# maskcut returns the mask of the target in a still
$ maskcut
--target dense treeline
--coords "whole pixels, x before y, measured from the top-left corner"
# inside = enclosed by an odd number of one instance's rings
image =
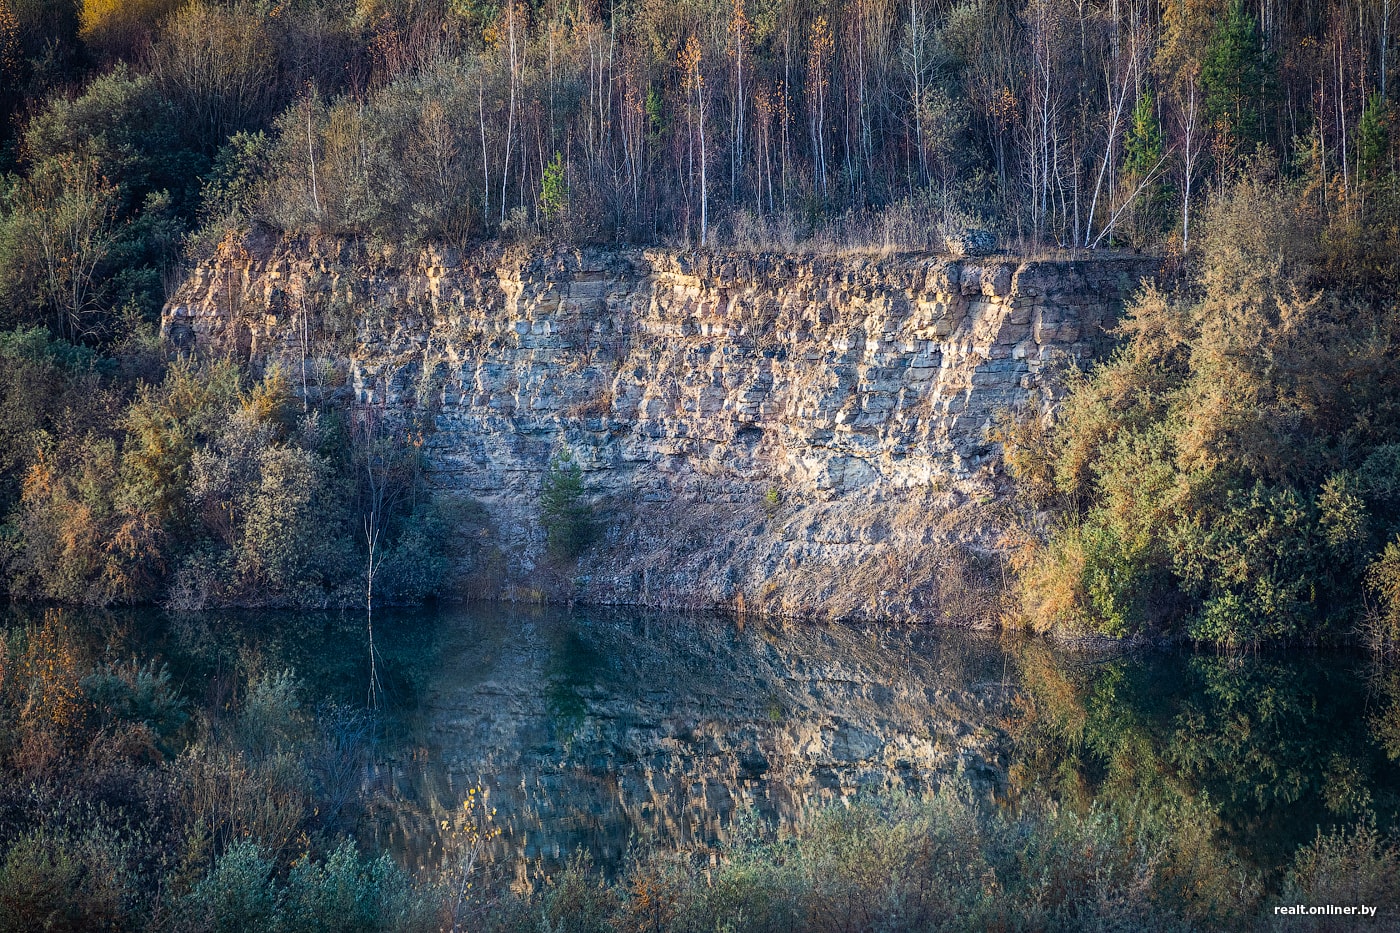
[[[1262,162],[1215,200],[1203,218],[1200,253],[1177,282],[1142,291],[1118,328],[1122,346],[1109,360],[1071,378],[1069,393],[1049,431],[1037,417],[1023,418],[1005,432],[1008,467],[1020,483],[1028,534],[1018,555],[1023,615],[1037,629],[1128,635],[1176,633],[1219,645],[1334,642],[1364,635],[1383,651],[1393,650],[1400,635],[1400,486],[1400,358],[1400,318],[1388,277],[1340,252],[1304,181],[1282,181]]]
[[[339,23],[343,31],[366,30],[374,54],[345,90],[314,85],[283,112],[265,135],[237,139],[236,172],[270,178],[253,200],[228,207],[282,228],[456,239],[481,234],[548,230],[577,238],[708,241],[713,227],[741,240],[785,242],[847,224],[877,239],[941,244],[938,233],[982,225],[1030,243],[1079,246],[1188,240],[1195,211],[1262,145],[1282,162],[1314,176],[1334,210],[1354,205],[1361,185],[1391,173],[1389,4],[1170,3],[967,0],[963,2],[737,3],[418,5],[414,10],[362,7]],[[228,17],[255,18],[256,7],[234,6]]]
[[[1393,174],[1391,1],[1236,0],[859,0],[804,3],[738,0],[476,3],[465,0],[358,1],[158,0],[134,4],[8,0],[0,10],[0,57],[16,175],[8,199],[13,227],[32,203],[61,199],[64,222],[85,228],[82,261],[54,280],[34,258],[34,299],[72,316],[152,289],[147,277],[177,256],[183,232],[202,225],[206,242],[228,227],[256,221],[287,229],[450,240],[545,231],[577,238],[705,241],[717,230],[737,239],[781,243],[834,230],[874,240],[941,244],[940,233],[983,226],[1032,244],[1189,243],[1193,219],[1259,146],[1314,184],[1321,209],[1344,216],[1366,210],[1366,187]],[[135,280],[106,282],[104,263]]]

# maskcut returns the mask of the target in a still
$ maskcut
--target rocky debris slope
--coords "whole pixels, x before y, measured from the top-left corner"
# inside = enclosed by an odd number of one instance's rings
[[[334,239],[287,241],[253,238],[227,246],[192,273],[166,306],[163,332],[175,345],[208,353],[235,352],[258,366],[278,361],[309,395],[349,394],[355,404],[416,413],[432,424],[424,443],[434,484],[481,506],[471,527],[466,595],[569,599],[674,606],[729,606],[745,610],[846,618],[931,619],[964,596],[981,569],[972,555],[995,547],[995,446],[988,434],[997,411],[1052,400],[1063,364],[1097,356],[1126,295],[1155,272],[1155,262],[1136,255],[1025,262],[1001,258],[730,255],[631,249],[487,248],[477,252],[409,251]],[[581,560],[565,564],[545,559],[537,498],[551,459],[566,449],[580,463],[603,528],[602,538]]]

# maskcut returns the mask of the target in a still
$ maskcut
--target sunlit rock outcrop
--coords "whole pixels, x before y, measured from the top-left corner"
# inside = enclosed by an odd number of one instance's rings
[[[167,305],[163,333],[177,346],[280,363],[310,398],[332,396],[424,416],[430,473],[439,489],[478,503],[464,587],[470,594],[669,606],[724,606],[768,613],[927,620],[969,601],[981,555],[996,549],[996,446],[988,435],[997,411],[1052,400],[1063,364],[1095,357],[1127,294],[1156,268],[1138,255],[1028,261],[1000,258],[733,255],[632,249],[484,248],[477,252],[409,251],[342,240],[286,241],[249,237],[197,267]],[[577,564],[544,561],[537,498],[550,458],[566,448],[581,465],[605,534]],[[971,603],[954,614],[977,616]]]

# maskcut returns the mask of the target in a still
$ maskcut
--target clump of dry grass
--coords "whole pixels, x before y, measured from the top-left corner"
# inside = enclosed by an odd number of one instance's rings
[[[979,219],[955,209],[926,201],[906,199],[878,209],[849,210],[838,215],[809,222],[791,211],[757,214],[743,209],[733,212],[719,229],[714,241],[719,248],[745,252],[775,252],[827,256],[860,255],[886,255],[905,252],[946,252],[948,236],[984,226]]]
[[[567,415],[572,418],[579,418],[602,417],[608,415],[612,410],[615,397],[613,389],[609,386],[602,386],[589,398],[567,409]]]

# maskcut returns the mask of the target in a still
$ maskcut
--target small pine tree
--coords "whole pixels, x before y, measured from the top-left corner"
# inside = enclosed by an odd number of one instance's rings
[[[588,502],[580,466],[569,451],[565,450],[552,460],[541,494],[541,515],[549,554],[558,559],[576,559],[593,542],[595,527],[592,505]]]
[[[1129,129],[1126,137],[1123,172],[1127,190],[1134,191],[1150,175],[1159,169],[1165,150],[1161,129],[1157,120],[1153,95],[1150,90],[1144,90],[1133,110]],[[1155,178],[1137,192],[1131,226],[1133,240],[1142,240],[1160,232],[1167,214],[1169,197],[1167,187],[1160,178]]]
[[[1246,12],[1242,0],[1232,0],[1226,14],[1218,24],[1201,59],[1200,81],[1205,93],[1205,114],[1209,124],[1222,123],[1229,127],[1230,141],[1236,151],[1249,148],[1262,139],[1259,108],[1268,88],[1268,60],[1259,37],[1255,18]]]
[[[561,154],[556,152],[553,158],[546,166],[542,178],[539,205],[542,220],[548,221],[556,219],[567,207],[567,195],[564,164]]]
[[[1140,179],[1156,168],[1162,157],[1164,147],[1161,131],[1155,115],[1154,100],[1151,90],[1144,90],[1133,111],[1125,148],[1124,171]]]
[[[1383,174],[1388,162],[1390,146],[1389,110],[1387,102],[1379,92],[1374,92],[1369,99],[1358,125],[1360,173],[1363,179],[1374,180]]]
[[[665,107],[660,93],[653,87],[648,89],[645,101],[647,140],[649,144],[656,145],[661,142],[667,129]]]

